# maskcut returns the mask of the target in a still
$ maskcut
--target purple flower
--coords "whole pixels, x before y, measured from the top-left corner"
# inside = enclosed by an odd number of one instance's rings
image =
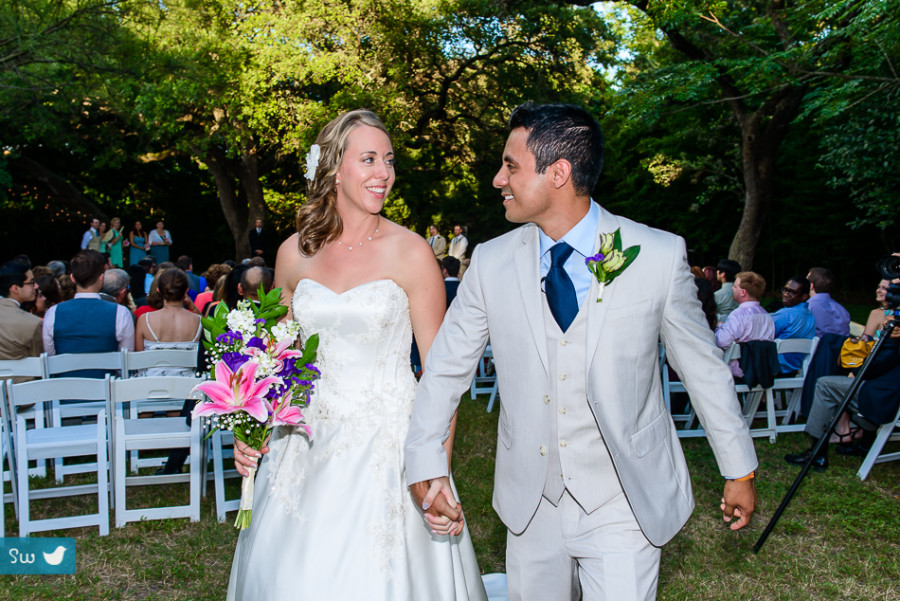
[[[601,262],[605,260],[605,256],[602,252],[597,254],[593,256],[585,258],[585,263],[589,265],[592,262]]]
[[[259,324],[263,324],[267,321],[265,319],[261,318],[257,319],[256,319],[254,323],[258,325]]]
[[[237,372],[240,367],[249,360],[249,356],[243,354],[238,352],[227,352],[222,355],[221,360],[230,368],[232,372]]]
[[[217,342],[227,345],[231,345],[238,341],[243,339],[242,334],[238,331],[229,331],[220,335],[216,338]]]
[[[246,346],[250,347],[254,347],[264,351],[267,348],[264,342],[261,338],[254,336],[249,341]]]

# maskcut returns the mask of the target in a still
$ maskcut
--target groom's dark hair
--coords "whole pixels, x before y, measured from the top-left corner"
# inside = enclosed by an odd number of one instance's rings
[[[552,163],[565,158],[572,166],[572,180],[575,191],[580,195],[590,195],[603,169],[603,139],[601,129],[596,120],[584,109],[575,105],[561,104],[538,105],[532,102],[527,102],[514,109],[510,117],[509,126],[511,130],[522,127],[529,131],[526,146],[536,157],[536,171],[543,174]]]

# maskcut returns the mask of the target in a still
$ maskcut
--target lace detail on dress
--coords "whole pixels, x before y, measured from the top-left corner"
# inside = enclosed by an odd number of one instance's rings
[[[304,415],[313,435],[311,442],[300,428],[277,428],[270,445],[269,491],[288,513],[300,520],[315,519],[304,511],[303,499],[297,496],[311,470],[315,472],[315,466],[346,455],[348,460],[357,461],[364,456],[366,473],[390,475],[365,485],[381,510],[376,513],[377,519],[367,524],[366,531],[370,538],[374,557],[379,557],[385,572],[390,575],[390,561],[400,556],[403,546],[404,495],[406,491],[402,461],[402,451],[415,394],[416,382],[409,366],[409,352],[412,338],[408,299],[403,289],[391,280],[376,280],[338,294],[311,280],[300,280],[293,297],[293,315],[300,325],[302,339],[318,332],[319,341],[317,366],[322,372]]]

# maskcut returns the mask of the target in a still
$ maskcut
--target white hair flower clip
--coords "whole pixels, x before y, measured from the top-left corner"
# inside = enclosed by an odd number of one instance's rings
[[[305,176],[308,180],[313,181],[315,180],[316,172],[319,162],[321,152],[319,144],[313,144],[310,149],[310,150],[306,155],[306,171]]]

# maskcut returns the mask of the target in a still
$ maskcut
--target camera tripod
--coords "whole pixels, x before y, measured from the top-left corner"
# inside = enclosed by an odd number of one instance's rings
[[[810,453],[808,459],[759,538],[753,548],[753,554],[758,553],[798,489],[818,454],[828,442],[829,438],[841,416],[848,407],[862,384],[864,376],[869,366],[878,354],[886,340],[890,337],[897,324],[892,320],[888,320],[882,327],[882,334],[856,376],[851,386],[844,396],[824,434],[820,437]]]

